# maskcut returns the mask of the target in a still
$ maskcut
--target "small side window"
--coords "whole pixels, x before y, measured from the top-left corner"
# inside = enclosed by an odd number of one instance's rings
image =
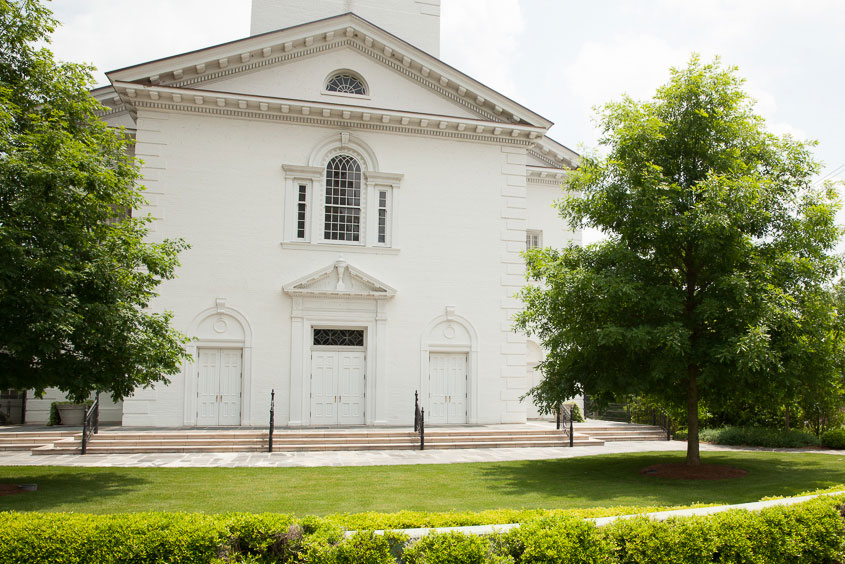
[[[388,231],[388,212],[389,206],[388,201],[389,195],[387,190],[378,190],[377,193],[378,217],[377,240],[378,244],[387,244],[389,235]]]
[[[526,230],[526,250],[536,249],[542,247],[542,230]]]
[[[297,204],[297,217],[296,238],[302,240],[306,240],[307,226],[307,208],[308,186],[304,183],[298,185]]]

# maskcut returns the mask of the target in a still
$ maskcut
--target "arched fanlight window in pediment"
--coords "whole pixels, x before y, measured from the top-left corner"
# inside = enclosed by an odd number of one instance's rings
[[[367,95],[367,88],[365,82],[356,74],[349,71],[341,71],[332,74],[326,82],[325,90],[329,92],[334,92],[346,94]]]

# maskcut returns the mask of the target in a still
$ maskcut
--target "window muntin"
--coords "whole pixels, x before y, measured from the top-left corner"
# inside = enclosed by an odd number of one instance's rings
[[[361,79],[351,73],[346,72],[333,75],[327,82],[326,87],[326,91],[348,94],[365,95],[367,94],[365,85]]]
[[[326,190],[324,224],[324,240],[360,242],[361,211],[361,168],[357,160],[348,155],[341,154],[332,158],[326,166]]]
[[[530,250],[540,248],[542,247],[542,230],[526,230],[526,250]]]
[[[313,345],[318,346],[364,347],[364,330],[316,328],[314,328],[313,333]]]

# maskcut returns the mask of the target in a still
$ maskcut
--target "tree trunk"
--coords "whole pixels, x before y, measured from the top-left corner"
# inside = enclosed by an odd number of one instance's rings
[[[788,431],[790,430],[790,406],[787,404],[785,408],[785,430]]]
[[[690,466],[700,466],[698,414],[698,400],[697,377],[699,370],[698,365],[690,364],[688,368],[687,409],[687,424],[688,428],[686,464]]]

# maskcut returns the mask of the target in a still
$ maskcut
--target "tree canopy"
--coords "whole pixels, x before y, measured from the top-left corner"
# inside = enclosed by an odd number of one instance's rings
[[[169,327],[170,313],[154,313],[147,310],[161,281],[173,277],[179,251],[187,247],[182,240],[146,241],[149,219],[125,213],[144,204],[138,166],[130,154],[131,140],[125,131],[108,128],[100,117],[104,109],[88,92],[93,83],[89,66],[56,62],[46,46],[57,23],[48,9],[35,0],[0,1],[0,388],[33,389],[37,392],[53,386],[80,400],[95,390],[109,392],[116,400],[130,394],[134,388],[162,381],[178,371],[185,354],[186,337]]]
[[[607,238],[596,245],[530,251],[526,256],[528,278],[541,284],[527,286],[521,293],[526,309],[517,317],[517,326],[538,337],[549,353],[542,365],[544,380],[530,392],[547,409],[566,398],[585,393],[601,397],[638,395],[685,410],[688,430],[687,463],[699,464],[698,415],[700,405],[718,405],[736,398],[782,398],[798,387],[822,383],[841,386],[843,350],[837,294],[832,286],[841,262],[833,253],[841,234],[834,220],[839,204],[834,186],[812,186],[819,167],[811,155],[812,144],[769,133],[744,90],[736,68],[723,67],[718,59],[707,65],[694,55],[686,68],[672,69],[670,80],[646,103],[627,98],[603,106],[599,119],[606,156],[586,155],[564,183],[565,195],[559,203],[560,216],[574,229],[589,227],[602,230]]]

